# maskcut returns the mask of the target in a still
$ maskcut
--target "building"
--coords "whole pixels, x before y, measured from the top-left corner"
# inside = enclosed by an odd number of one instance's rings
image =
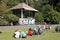
[[[14,14],[18,16],[19,18],[19,24],[35,24],[35,19],[34,18],[35,12],[37,12],[39,11],[35,9],[24,3],[21,3],[12,8],[10,8],[13,13]]]

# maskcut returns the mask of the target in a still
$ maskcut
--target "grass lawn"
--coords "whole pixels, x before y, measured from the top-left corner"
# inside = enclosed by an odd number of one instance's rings
[[[25,32],[29,29],[27,28],[13,28],[8,30],[0,30],[1,31],[2,31],[2,34],[0,34],[0,40],[60,40],[60,33],[56,33],[55,31],[55,27],[51,27],[53,28],[50,30],[45,30],[43,34],[39,36],[30,36],[32,37],[27,36],[27,38],[21,39],[23,38],[15,39],[12,37],[14,32],[16,29],[20,30],[20,29],[25,31]]]

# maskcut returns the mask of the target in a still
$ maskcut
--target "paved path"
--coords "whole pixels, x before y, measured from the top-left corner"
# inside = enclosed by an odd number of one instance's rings
[[[14,28],[24,28],[31,27],[35,27],[37,25],[19,25],[17,26],[0,26],[0,30],[4,30]],[[56,25],[50,25],[53,26],[58,26]]]
[[[36,25],[19,25],[17,26],[0,26],[0,30],[3,30],[15,28],[25,28],[30,27],[34,27]]]

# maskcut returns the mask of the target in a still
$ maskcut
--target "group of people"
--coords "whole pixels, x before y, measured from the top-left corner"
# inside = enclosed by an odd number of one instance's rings
[[[26,38],[28,36],[37,35],[41,35],[41,34],[43,31],[43,29],[41,25],[37,26],[32,29],[30,27],[26,34],[24,31],[20,30],[21,31],[16,30],[14,33],[13,37],[16,38]]]
[[[33,35],[41,35],[41,34],[43,31],[44,30],[42,26],[40,25],[38,26],[36,26],[33,31]]]
[[[16,38],[26,38],[26,33],[24,31],[20,30],[21,31],[16,30],[14,33],[13,37]]]

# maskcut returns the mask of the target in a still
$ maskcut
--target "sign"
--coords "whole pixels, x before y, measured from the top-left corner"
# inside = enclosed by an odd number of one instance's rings
[[[19,22],[19,24],[35,24],[35,19],[31,18],[25,18],[21,19],[20,17]]]

